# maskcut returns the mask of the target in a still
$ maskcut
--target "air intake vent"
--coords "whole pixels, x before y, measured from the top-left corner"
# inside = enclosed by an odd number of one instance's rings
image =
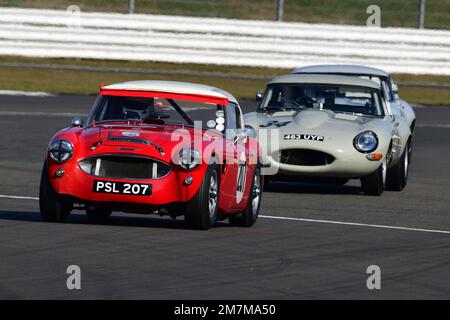
[[[171,167],[163,162],[148,158],[133,156],[107,155],[102,155],[104,156],[93,157],[80,161],[79,165],[82,170],[87,173],[98,177],[126,179],[154,179],[161,178],[169,174],[171,170]]]
[[[108,138],[108,141],[119,142],[136,143],[141,144],[145,144],[149,145],[150,143],[148,140],[140,138],[124,137],[114,136],[112,136]]]
[[[288,149],[284,150],[281,150],[275,158],[276,159],[278,158],[280,163],[293,165],[306,166],[321,166],[328,165],[334,162],[335,158],[332,156],[326,153],[314,150],[304,149]]]

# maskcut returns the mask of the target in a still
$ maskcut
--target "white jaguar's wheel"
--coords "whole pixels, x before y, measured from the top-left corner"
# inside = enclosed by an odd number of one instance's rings
[[[397,163],[393,167],[388,170],[387,175],[387,190],[394,191],[401,191],[406,187],[409,173],[409,169],[411,152],[410,143],[408,143],[401,157]]]
[[[361,186],[364,193],[368,195],[379,196],[383,193],[386,188],[387,166],[386,159],[383,159],[383,161],[379,168],[373,173],[361,179]]]

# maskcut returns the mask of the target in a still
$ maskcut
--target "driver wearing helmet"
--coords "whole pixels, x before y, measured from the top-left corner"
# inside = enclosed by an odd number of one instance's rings
[[[154,102],[154,98],[146,98],[144,99],[129,99],[125,100],[122,106],[122,113],[125,119],[136,119],[143,120],[149,118],[153,118],[157,117],[157,113],[155,110]]]

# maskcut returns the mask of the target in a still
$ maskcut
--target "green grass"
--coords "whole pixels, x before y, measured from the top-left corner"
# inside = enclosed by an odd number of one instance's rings
[[[100,84],[105,84],[133,80],[154,79],[193,82],[217,86],[234,93],[237,97],[248,98],[254,96],[257,89],[264,87],[265,81],[233,79],[232,80],[218,77],[198,76],[158,75],[146,75],[130,73],[100,72],[72,71],[63,70],[5,67],[0,67],[0,89],[34,91],[42,91],[52,93],[77,94],[95,94],[98,90]],[[94,66],[135,68],[153,70],[181,70],[227,72],[242,74],[250,74],[258,76],[274,76],[274,70],[268,70],[252,68],[226,67],[218,67],[207,65],[174,64],[166,63],[105,61],[91,60],[51,59],[8,57],[0,57],[0,62],[47,63]]]
[[[0,89],[34,91],[41,91],[53,93],[74,94],[94,94],[98,92],[99,85],[132,80],[154,79],[182,81],[207,84],[222,88],[234,94],[237,98],[246,99],[254,99],[256,90],[265,86],[265,80],[245,80],[233,78],[224,78],[212,76],[152,75],[129,73],[72,71],[63,70],[8,67],[1,66],[0,71]],[[115,67],[132,68],[144,70],[178,70],[200,72],[216,72],[229,73],[271,78],[276,75],[288,73],[289,69],[276,69],[204,65],[143,62],[129,62],[74,59],[53,59],[10,57],[0,57],[0,63],[14,62],[29,63],[74,65],[104,67]],[[444,89],[409,87],[400,87],[400,95],[412,104],[435,105],[450,105],[450,89]],[[396,74],[392,77],[397,81],[409,83],[441,83],[450,84],[450,76],[412,75]]]
[[[285,0],[285,20],[299,22],[348,24],[359,25],[365,25],[368,15],[365,10],[369,5],[376,4],[381,8],[381,19],[382,26],[410,27],[417,27],[418,0]],[[274,20],[276,13],[276,0],[143,0],[136,0],[136,13],[145,13],[229,18]],[[80,0],[74,1],[68,0],[0,0],[0,6],[39,8],[65,9],[70,5],[75,4],[79,5],[82,11],[102,11],[127,12],[127,0]],[[450,0],[427,0],[425,24],[427,28],[450,29]]]

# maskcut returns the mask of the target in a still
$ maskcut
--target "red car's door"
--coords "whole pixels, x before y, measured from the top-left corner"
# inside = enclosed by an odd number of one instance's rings
[[[222,176],[221,187],[221,193],[220,208],[225,211],[230,212],[237,212],[243,210],[247,202],[249,178],[248,155],[248,148],[245,140],[237,139],[236,134],[236,129],[242,129],[242,119],[239,107],[235,106],[229,106],[227,110],[227,129],[229,129],[224,143],[224,172]]]

